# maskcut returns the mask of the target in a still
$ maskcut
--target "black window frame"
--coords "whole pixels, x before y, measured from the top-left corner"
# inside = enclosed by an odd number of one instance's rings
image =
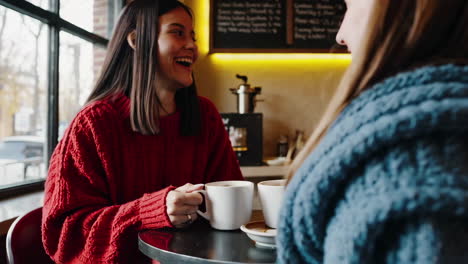
[[[0,0],[0,5],[24,15],[34,18],[47,25],[49,29],[48,44],[48,61],[47,70],[48,74],[47,95],[47,115],[46,138],[44,149],[44,161],[47,167],[51,156],[58,142],[59,114],[59,69],[60,31],[64,31],[86,41],[103,47],[107,47],[109,39],[88,31],[60,17],[60,0],[49,0],[49,10],[46,10],[31,3],[25,0]],[[6,198],[35,191],[43,190],[45,179],[38,180],[25,183],[19,183],[8,187],[0,188],[0,199]],[[124,0],[108,0],[108,36],[110,36],[118,14],[125,4]]]

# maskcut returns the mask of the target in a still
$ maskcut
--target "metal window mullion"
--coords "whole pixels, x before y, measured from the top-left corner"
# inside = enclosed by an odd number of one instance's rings
[[[51,156],[57,144],[58,140],[59,106],[59,31],[59,27],[55,24],[49,24],[48,49],[48,79],[47,106],[48,104],[47,113],[47,125],[45,158],[47,166],[48,166]],[[50,0],[49,4],[49,8],[54,14],[58,15],[60,2],[59,0]]]
[[[48,56],[49,60],[48,67],[48,107],[47,134],[46,132],[47,138],[46,164],[48,164],[51,156],[56,146],[58,141],[59,105],[59,52],[60,48],[59,43],[59,28],[54,26],[49,26],[49,39]]]
[[[89,42],[103,46],[107,46],[109,40],[105,38],[93,33],[87,31],[69,22],[62,19],[60,19],[57,23],[60,28],[64,31],[80,38]]]

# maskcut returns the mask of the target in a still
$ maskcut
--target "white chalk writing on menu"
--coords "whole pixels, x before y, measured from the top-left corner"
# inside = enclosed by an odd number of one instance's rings
[[[295,18],[294,16],[294,40],[324,40],[329,39],[337,34],[339,27],[340,19],[344,11],[345,6],[336,4],[336,0],[296,0],[294,3]]]
[[[216,30],[218,33],[257,34],[277,34],[283,26],[281,11],[283,7],[280,0],[270,0],[268,1],[256,1],[258,2],[241,1],[219,2],[217,6],[216,26]]]

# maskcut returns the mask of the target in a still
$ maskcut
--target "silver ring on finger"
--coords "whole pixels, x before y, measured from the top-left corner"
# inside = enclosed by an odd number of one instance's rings
[[[188,219],[186,223],[189,224],[191,224],[193,221],[191,214],[187,214],[187,217]]]

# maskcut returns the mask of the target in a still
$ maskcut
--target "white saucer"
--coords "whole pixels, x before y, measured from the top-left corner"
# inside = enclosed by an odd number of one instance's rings
[[[276,234],[276,229],[271,228],[267,226],[264,221],[256,221],[254,222],[250,222],[240,227],[241,230],[246,233],[248,237],[254,241],[258,247],[269,248],[271,249],[276,248],[275,242]]]
[[[270,166],[281,166],[285,165],[287,159],[285,158],[287,157],[278,157],[274,159],[266,160],[266,163]]]

